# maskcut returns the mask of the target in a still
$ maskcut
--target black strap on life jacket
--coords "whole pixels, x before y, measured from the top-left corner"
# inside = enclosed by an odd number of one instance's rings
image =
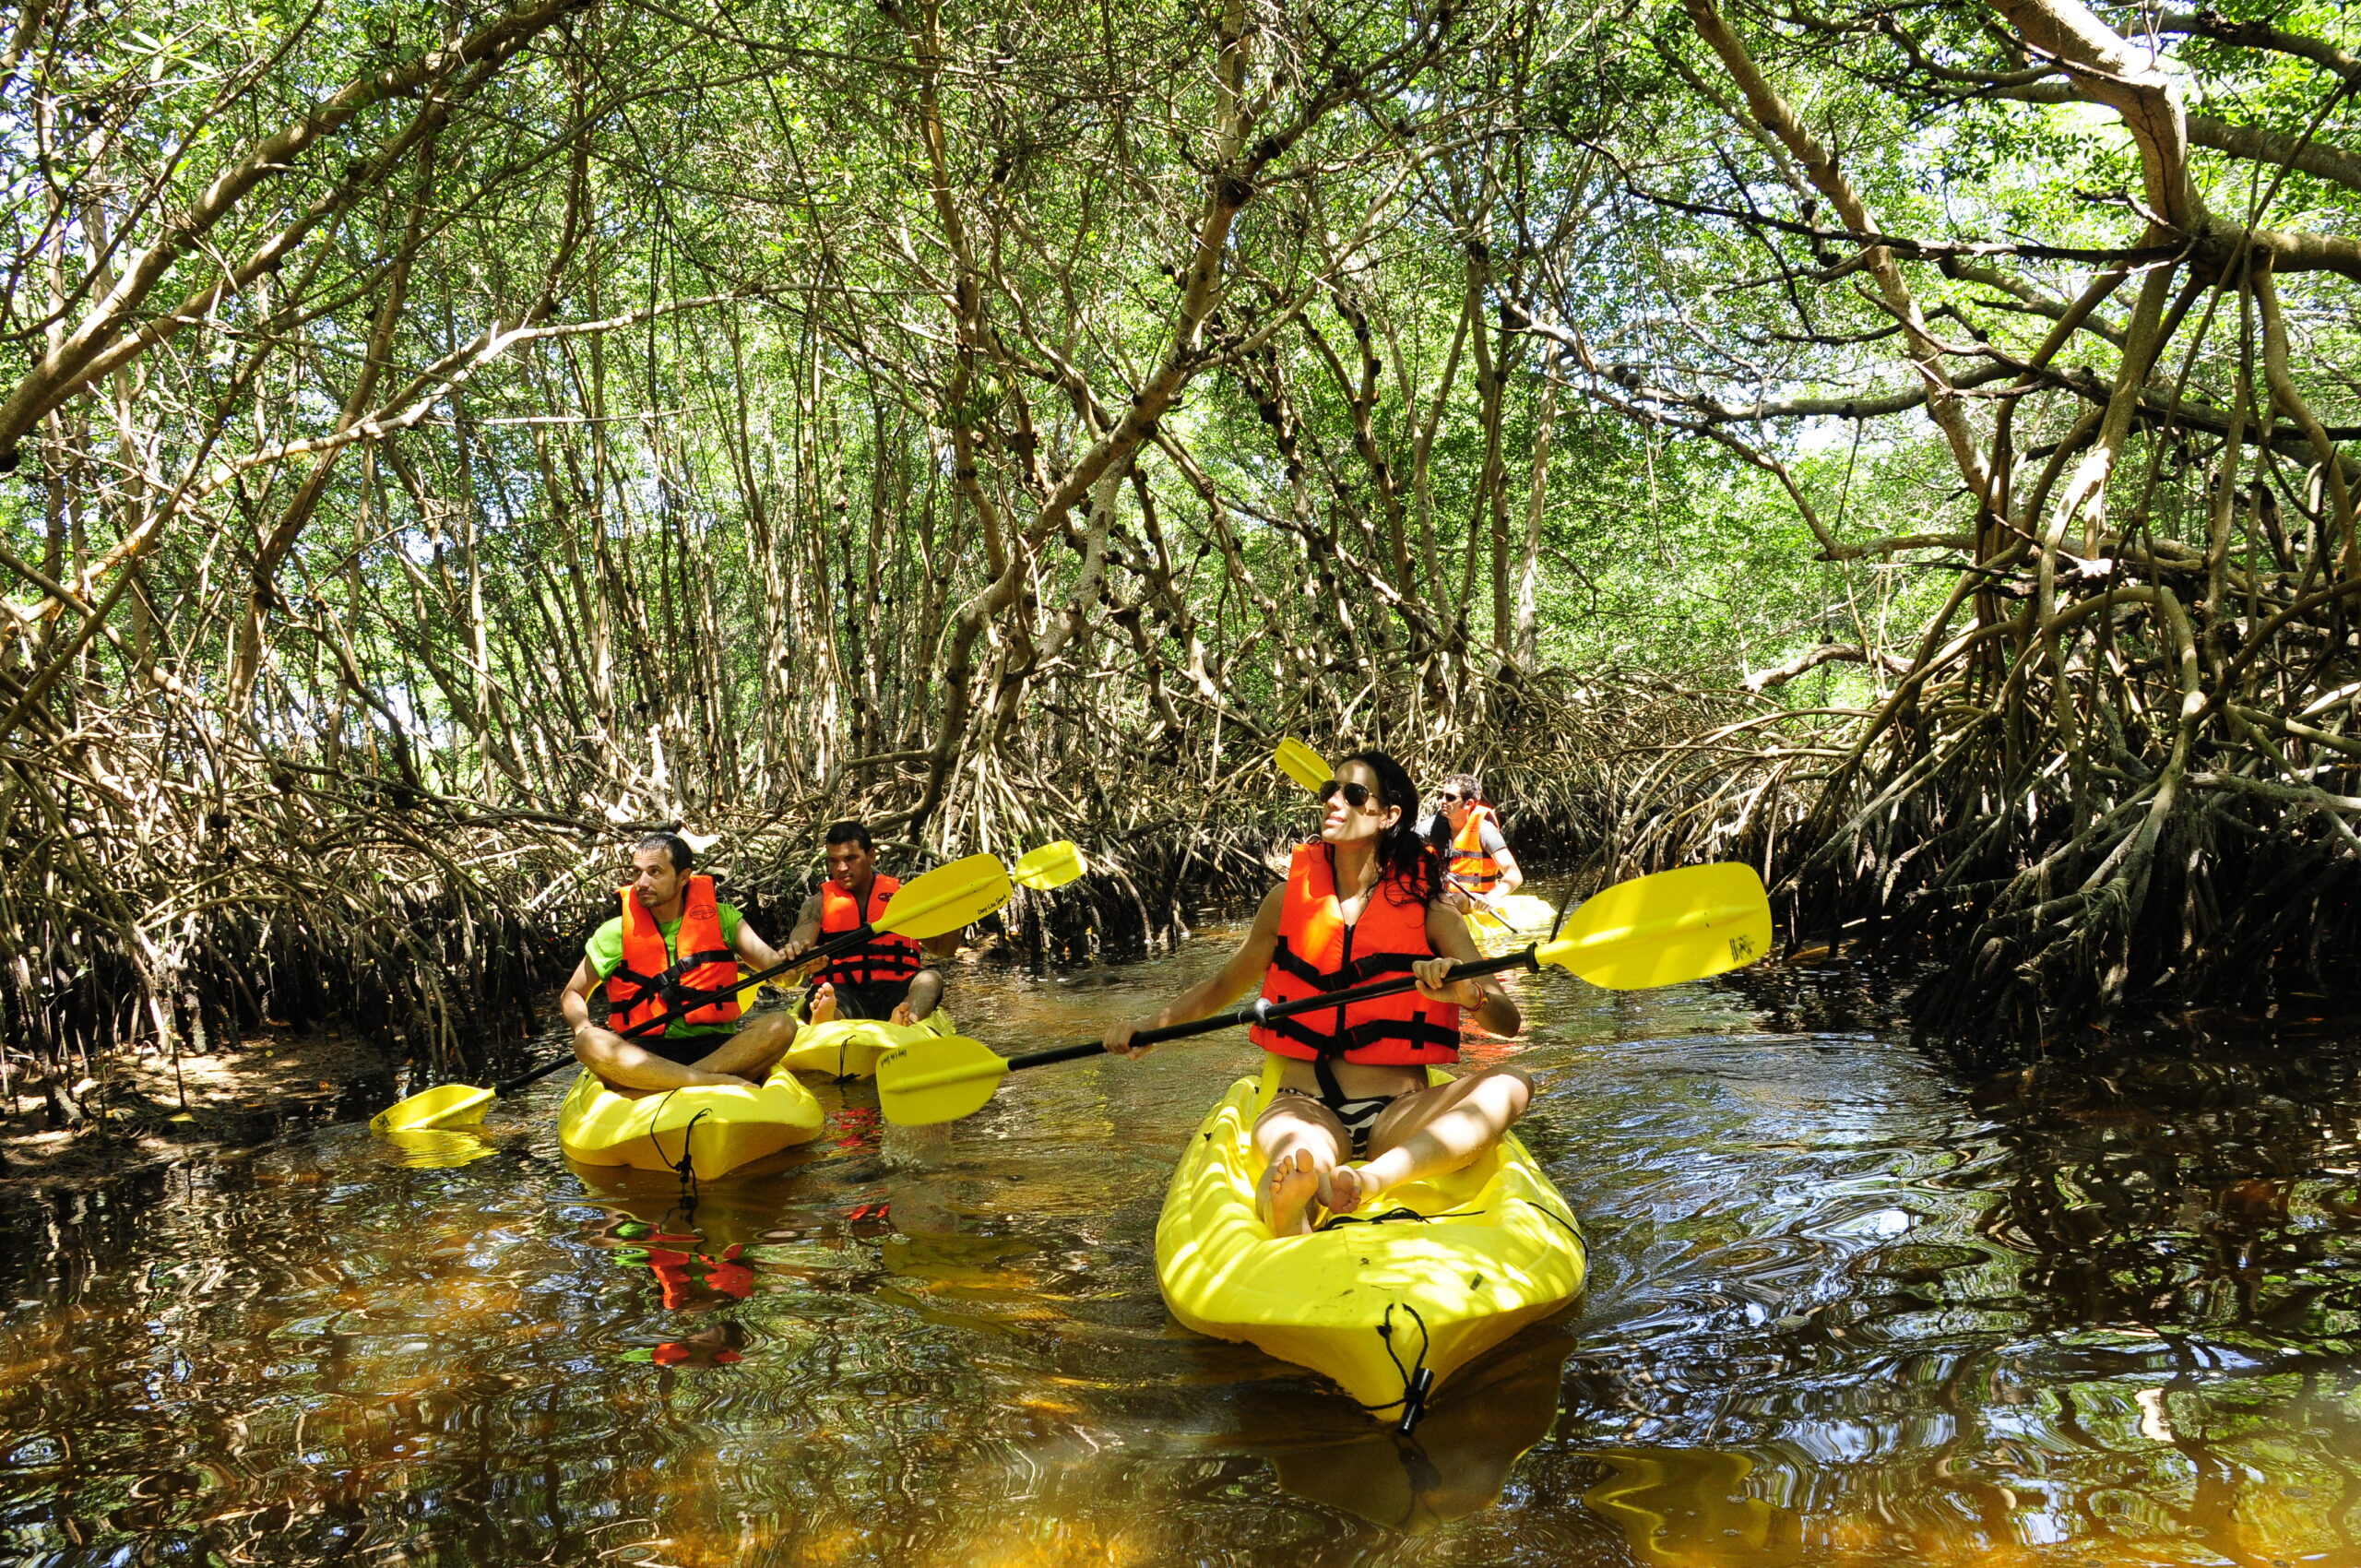
[[[914,947],[905,953],[885,944],[908,941],[883,932],[863,945],[831,961],[815,979],[825,983],[867,987],[901,982],[913,979],[925,966],[923,955]]]
[[[1340,1006],[1337,1029],[1319,1032],[1295,1016],[1260,1020],[1264,1027],[1282,1038],[1311,1049],[1323,1088],[1335,1095],[1333,1074],[1327,1070],[1328,1060],[1379,1043],[1400,1039],[1416,1049],[1433,1046],[1456,1051],[1460,1042],[1458,1032],[1418,1016],[1410,1019],[1380,1018],[1344,1028]],[[1276,939],[1273,966],[1323,993],[1337,992],[1391,975],[1410,973],[1413,965],[1433,955],[1421,953],[1379,952],[1353,957],[1350,947],[1355,927],[1345,927],[1345,954],[1336,970],[1323,973],[1291,950],[1284,933]]]
[[[632,1011],[652,998],[677,1011],[705,1005],[726,997],[738,988],[734,985],[718,990],[685,986],[681,982],[687,972],[708,964],[737,959],[735,952],[726,949],[693,953],[680,957],[658,976],[647,976],[621,964],[609,979],[622,979],[635,988],[627,1000],[619,1003],[609,997],[610,1010]]]
[[[1327,992],[1351,988],[1394,973],[1407,974],[1415,963],[1434,956],[1430,953],[1373,953],[1346,959],[1334,973],[1323,972],[1292,950],[1283,933],[1276,940],[1271,965],[1315,990]]]
[[[1315,1031],[1296,1016],[1265,1020],[1263,1027],[1280,1038],[1311,1048],[1320,1057],[1341,1057],[1351,1051],[1398,1039],[1417,1048],[1434,1047],[1456,1051],[1462,1039],[1456,1029],[1446,1028],[1420,1016],[1410,1018],[1377,1018],[1334,1032]]]

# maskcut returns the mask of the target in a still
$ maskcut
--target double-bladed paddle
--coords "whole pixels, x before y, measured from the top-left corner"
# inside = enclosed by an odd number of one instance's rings
[[[941,936],[962,928],[999,909],[1011,896],[1013,877],[994,856],[978,853],[938,868],[898,888],[877,919],[822,943],[790,959],[735,980],[716,992],[684,987],[669,1010],[617,1032],[624,1039],[640,1038],[664,1030],[685,1011],[858,950],[880,935],[891,934],[919,940]],[[1073,852],[1072,844],[1051,847]]]
[[[900,886],[876,920],[716,992],[686,989],[670,1002],[667,1011],[620,1032],[626,1039],[647,1036],[664,1028],[683,1013],[724,996],[858,949],[881,933],[922,940],[945,935],[997,910],[1010,897],[1014,884],[1046,890],[1074,880],[1086,870],[1079,849],[1069,840],[1031,850],[1009,869],[990,854],[969,856],[937,868]],[[377,1132],[425,1126],[458,1126],[478,1122],[493,1098],[504,1098],[575,1061],[570,1051],[521,1075],[487,1088],[454,1084],[440,1086],[406,1098],[372,1119]]]
[[[1596,985],[1614,989],[1655,987],[1705,978],[1750,964],[1769,949],[1772,937],[1771,911],[1763,885],[1751,866],[1715,862],[1655,873],[1615,885],[1584,901],[1559,937],[1501,956],[1453,965],[1447,982],[1519,968],[1564,968]],[[982,1108],[1009,1072],[1101,1054],[1103,1043],[1089,1041],[1003,1058],[980,1042],[961,1037],[946,1037],[896,1048],[880,1058],[876,1075],[881,1108],[889,1122],[915,1125],[954,1121]],[[1399,976],[1318,997],[1276,1004],[1256,1004],[1209,1017],[1136,1034],[1133,1042],[1145,1045],[1343,1006],[1415,989],[1415,979]]]

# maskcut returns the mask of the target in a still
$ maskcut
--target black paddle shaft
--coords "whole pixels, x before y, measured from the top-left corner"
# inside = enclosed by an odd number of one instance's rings
[[[518,1076],[495,1085],[493,1091],[496,1097],[506,1098],[564,1067],[576,1063],[576,1058],[569,1052]]]
[[[695,998],[686,1008],[675,1004],[671,1010],[617,1032],[626,1039],[652,1034],[674,1022],[686,1011],[727,996],[736,991],[761,984],[791,971],[851,952],[870,942],[877,933],[873,925],[865,923],[852,931],[816,946],[797,956],[740,980],[721,990],[685,989],[681,995]]]
[[[1146,1045],[1348,1005],[1417,989],[1416,978],[1406,974],[1335,992],[1282,1004],[1272,1004],[1260,999],[1246,1007],[1189,1022],[1139,1032],[1133,1037],[1133,1045]],[[1455,965],[1444,977],[1447,982],[1518,969],[1536,971],[1541,967],[1536,947],[1529,946],[1509,955]],[[1011,1071],[1089,1057],[1107,1051],[1102,1041],[1088,1041],[1010,1057],[1006,1064]]]
[[[720,992],[692,990],[683,993],[697,998],[689,1006],[701,1006],[735,992],[773,980],[808,964],[823,964],[862,944],[878,932],[878,928],[862,923],[839,937],[831,937],[816,948],[780,962]],[[504,1100],[528,1084],[535,1084],[575,1062],[571,1055],[560,1055],[556,1062],[544,1063],[525,1075],[490,1087]],[[652,1034],[691,1009],[673,1005],[673,1011],[645,1018],[618,1033],[625,1039],[640,1039],[643,1034]]]
[[[700,1005],[748,986],[757,985],[798,968],[857,949],[877,934],[873,926],[866,923],[851,932],[823,944],[796,957],[741,980],[727,990],[708,992],[696,989],[686,993],[701,999],[691,1005]],[[576,1061],[570,1053],[555,1059],[526,1074],[494,1086],[494,1094],[504,1099]],[[677,1007],[619,1032],[623,1039],[648,1036],[671,1024],[688,1009]]]

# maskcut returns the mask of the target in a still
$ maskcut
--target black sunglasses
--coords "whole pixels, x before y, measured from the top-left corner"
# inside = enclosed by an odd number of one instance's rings
[[[1367,807],[1372,797],[1372,791],[1367,787],[1357,782],[1340,781],[1333,778],[1321,785],[1317,797],[1324,803],[1341,792],[1349,808],[1359,810]]]
[[[1439,798],[1442,803],[1455,803],[1464,800],[1473,800],[1473,796],[1463,796],[1455,792],[1446,791],[1441,794]]]

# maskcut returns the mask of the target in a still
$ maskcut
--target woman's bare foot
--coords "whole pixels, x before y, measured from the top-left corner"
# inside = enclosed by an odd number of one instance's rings
[[[1366,1173],[1360,1169],[1340,1165],[1328,1173],[1325,1206],[1333,1215],[1348,1215],[1357,1212],[1367,1199],[1374,1195],[1374,1191],[1365,1186]]]
[[[836,996],[832,985],[823,984],[815,990],[807,1012],[807,1022],[813,1026],[835,1021],[837,1012]]]
[[[1264,1206],[1275,1238],[1308,1234],[1309,1209],[1319,1194],[1322,1180],[1310,1151],[1299,1148],[1273,1161],[1264,1178]]]

